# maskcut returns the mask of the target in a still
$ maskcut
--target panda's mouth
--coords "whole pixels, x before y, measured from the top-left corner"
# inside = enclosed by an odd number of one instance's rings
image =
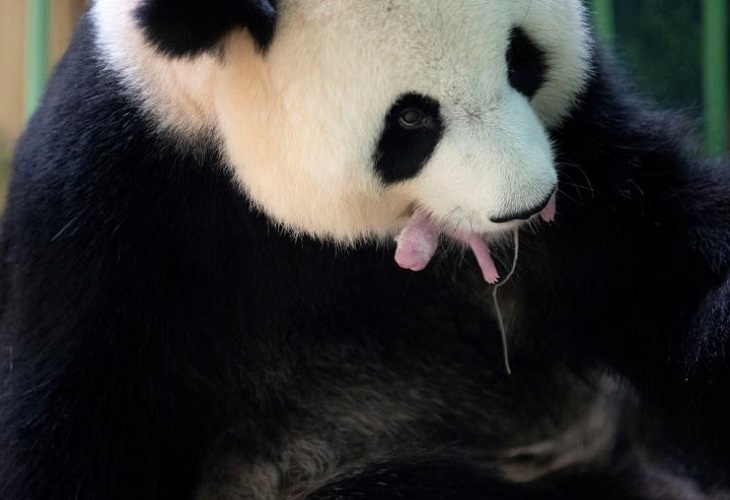
[[[501,279],[491,255],[490,247],[485,234],[477,233],[452,232],[445,229],[430,217],[425,211],[416,210],[407,224],[396,238],[397,246],[395,254],[395,260],[400,267],[414,271],[421,271],[427,267],[437,250],[440,236],[444,234],[462,242],[470,247],[476,258],[485,281],[491,284],[495,284]],[[556,198],[554,194],[548,203],[539,214],[540,218],[547,222],[553,222],[556,212]]]

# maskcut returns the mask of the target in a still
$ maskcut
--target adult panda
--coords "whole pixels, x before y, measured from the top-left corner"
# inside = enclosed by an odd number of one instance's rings
[[[0,333],[3,373],[0,424],[0,496],[4,499],[245,499],[726,498],[730,429],[727,311],[730,190],[727,169],[693,157],[676,118],[650,110],[636,101],[592,42],[580,0],[207,0],[95,0],[18,146],[0,245]],[[506,272],[490,256],[490,243],[520,230],[518,272],[501,290],[514,374],[506,375],[490,285]],[[508,243],[502,251],[505,262],[518,250]]]

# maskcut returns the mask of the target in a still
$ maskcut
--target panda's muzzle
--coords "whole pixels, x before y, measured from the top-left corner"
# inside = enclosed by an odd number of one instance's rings
[[[421,271],[429,264],[437,249],[440,236],[443,233],[464,243],[470,247],[476,258],[485,281],[491,284],[495,284],[499,281],[500,276],[492,258],[488,242],[484,239],[484,234],[444,231],[444,227],[436,222],[424,211],[416,210],[406,225],[396,238],[397,245],[395,259],[400,267],[414,271]],[[554,190],[544,202],[529,211],[529,216],[540,214],[541,218],[546,222],[552,222],[556,214],[556,191]],[[515,221],[514,214],[504,222]]]
[[[496,223],[506,223],[516,221],[522,221],[527,220],[538,214],[544,214],[545,211],[549,209],[551,204],[554,200],[555,195],[555,191],[553,190],[539,203],[531,207],[496,217],[490,217],[490,221]]]

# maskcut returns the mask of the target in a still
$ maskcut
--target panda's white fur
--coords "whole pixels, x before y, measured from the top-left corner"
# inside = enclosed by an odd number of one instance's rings
[[[156,51],[135,25],[133,14],[140,0],[97,0],[94,9],[99,47],[108,66],[122,75],[129,92],[140,95],[146,108],[157,116],[161,128],[179,136],[184,143],[201,133],[216,132],[240,183],[251,199],[276,221],[295,231],[343,242],[395,234],[416,205],[452,230],[488,233],[511,228],[513,223],[495,224],[489,219],[538,204],[556,187],[556,173],[546,128],[558,125],[574,103],[588,74],[589,42],[580,0],[452,0],[361,1],[357,0],[286,0],[278,3],[279,17],[274,43],[261,55],[245,30],[232,33],[219,50],[189,58],[171,58]],[[383,117],[399,95],[414,91],[439,100],[446,127],[444,137],[418,177],[387,186],[375,174],[372,155],[383,127]],[[506,56],[510,31],[521,26],[546,54],[546,82],[531,101],[508,85]]]

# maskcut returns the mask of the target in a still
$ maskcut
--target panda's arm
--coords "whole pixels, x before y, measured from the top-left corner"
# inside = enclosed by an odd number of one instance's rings
[[[703,158],[692,141],[693,133],[680,116],[657,111],[637,98],[615,65],[598,51],[593,78],[576,111],[554,135],[560,168],[561,186],[558,215],[554,227],[526,243],[520,261],[526,301],[523,318],[539,356],[548,352],[569,358],[575,366],[601,366],[627,377],[649,407],[657,409],[694,448],[696,444],[727,462],[727,449],[730,444],[730,333],[727,328],[730,321],[730,165],[724,160],[710,161]]]

